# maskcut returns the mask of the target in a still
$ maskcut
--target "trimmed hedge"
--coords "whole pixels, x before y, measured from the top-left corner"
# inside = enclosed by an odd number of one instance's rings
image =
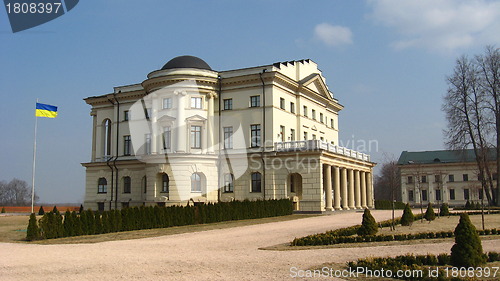
[[[40,219],[38,225],[41,239],[46,239],[84,235],[88,235],[135,230],[210,223],[234,220],[250,219],[290,215],[293,211],[293,204],[288,198],[276,200],[238,201],[202,204],[194,206],[144,207],[145,206],[99,212],[88,210],[82,211],[80,215],[73,211],[72,213],[66,212],[64,217],[58,212],[48,212]],[[27,237],[29,241],[34,240]]]
[[[428,254],[426,255],[402,255],[394,257],[374,258],[366,258],[355,261],[348,262],[347,265],[351,271],[358,272],[358,268],[364,269],[368,269],[373,271],[378,270],[390,271],[394,273],[400,270],[420,270],[424,274],[421,276],[414,275],[410,276],[402,276],[398,279],[407,280],[433,280],[441,280],[445,281],[449,280],[458,281],[471,279],[464,279],[448,277],[451,274],[446,275],[445,268],[450,265],[451,255],[447,254],[434,255]],[[484,255],[484,257],[489,262],[493,262],[500,261],[500,253],[496,252],[490,252]],[[437,269],[439,278],[429,276],[429,269],[432,267],[443,267],[443,268],[432,268],[435,270]],[[398,278],[394,274],[392,278]]]
[[[392,210],[392,202],[389,200],[375,200],[375,209],[384,210]],[[404,209],[405,207],[405,203],[401,202],[395,202],[394,205],[395,209]]]

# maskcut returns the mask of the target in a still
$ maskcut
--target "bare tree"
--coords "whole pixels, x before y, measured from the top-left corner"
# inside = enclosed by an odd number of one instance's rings
[[[448,86],[448,90],[444,99],[443,110],[445,112],[449,127],[445,130],[446,144],[450,149],[463,150],[472,147],[478,167],[482,187],[490,205],[496,205],[496,197],[493,191],[493,185],[488,183],[488,178],[491,184],[491,172],[489,166],[489,156],[491,148],[491,142],[488,141],[491,136],[491,115],[488,111],[488,100],[482,88],[482,76],[477,63],[478,59],[474,60],[470,60],[467,56],[461,56],[456,62],[453,74],[447,78]]]
[[[28,185],[25,181],[15,178],[8,182],[4,181],[0,181],[0,205],[9,206],[26,206],[31,204],[31,190]],[[38,195],[37,197],[35,193],[35,203],[38,199]]]
[[[397,161],[393,160],[389,160],[388,162],[383,163],[381,168],[380,173],[375,179],[374,189],[375,195],[376,200],[391,200],[401,201],[401,178],[398,166],[397,165]]]

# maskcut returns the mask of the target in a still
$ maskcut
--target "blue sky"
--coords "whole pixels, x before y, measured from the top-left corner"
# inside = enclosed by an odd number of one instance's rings
[[[456,58],[463,54],[473,55],[481,53],[487,44],[500,46],[500,3],[496,1],[429,0],[409,1],[394,0],[376,1],[282,1],[260,0],[244,1],[216,0],[211,1],[109,0],[105,1],[82,1],[67,14],[46,24],[15,34],[11,31],[5,10],[0,9],[0,111],[4,117],[0,125],[0,180],[10,180],[15,177],[31,182],[31,173],[35,100],[39,98],[41,102],[59,106],[59,116],[55,119],[39,118],[37,192],[42,202],[83,202],[85,169],[79,163],[90,161],[91,125],[90,108],[82,98],[109,93],[116,86],[142,82],[148,73],[159,68],[172,57],[188,54],[202,58],[216,71],[270,64],[274,62],[309,58],[317,62],[335,96],[346,107],[340,114],[340,136],[345,146],[351,146],[353,141],[378,140],[378,151],[368,151],[375,162],[383,162],[387,155],[397,158],[402,151],[444,149],[442,131],[446,124],[440,108],[447,86],[444,78],[451,73]]]

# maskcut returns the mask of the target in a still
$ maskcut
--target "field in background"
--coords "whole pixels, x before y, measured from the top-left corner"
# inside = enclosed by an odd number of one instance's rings
[[[3,207],[7,213],[31,213],[31,206],[0,206],[0,211]],[[57,209],[61,212],[65,212],[66,210],[73,211],[78,211],[80,207],[80,205],[76,206],[77,205],[57,205],[56,203]],[[54,205],[42,205],[44,209],[45,212],[50,211],[53,209]],[[40,205],[34,207],[34,212],[37,213],[40,208]]]

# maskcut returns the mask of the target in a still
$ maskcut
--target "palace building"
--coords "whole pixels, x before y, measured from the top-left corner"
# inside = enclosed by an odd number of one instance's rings
[[[464,206],[467,201],[480,202],[483,198],[483,193],[481,183],[479,179],[479,172],[473,149],[467,149],[463,151],[459,150],[446,150],[413,152],[403,151],[398,161],[401,175],[401,193],[403,202],[414,206],[429,203],[439,205],[443,203],[447,203],[451,206]],[[496,171],[496,164],[492,153],[490,167],[492,171]],[[496,181],[496,174],[492,174],[495,181]],[[486,198],[483,199],[487,202]]]
[[[181,205],[234,200],[291,199],[296,210],[314,212],[370,208],[374,206],[372,173],[374,165],[369,155],[339,146],[339,113],[343,107],[329,89],[316,63],[308,59],[226,71],[215,71],[202,59],[191,56],[180,56],[169,61],[159,70],[153,71],[140,83],[117,87],[110,93],[83,99],[90,105],[93,125],[91,161],[82,164],[86,169],[85,209],[104,210],[145,205]]]

